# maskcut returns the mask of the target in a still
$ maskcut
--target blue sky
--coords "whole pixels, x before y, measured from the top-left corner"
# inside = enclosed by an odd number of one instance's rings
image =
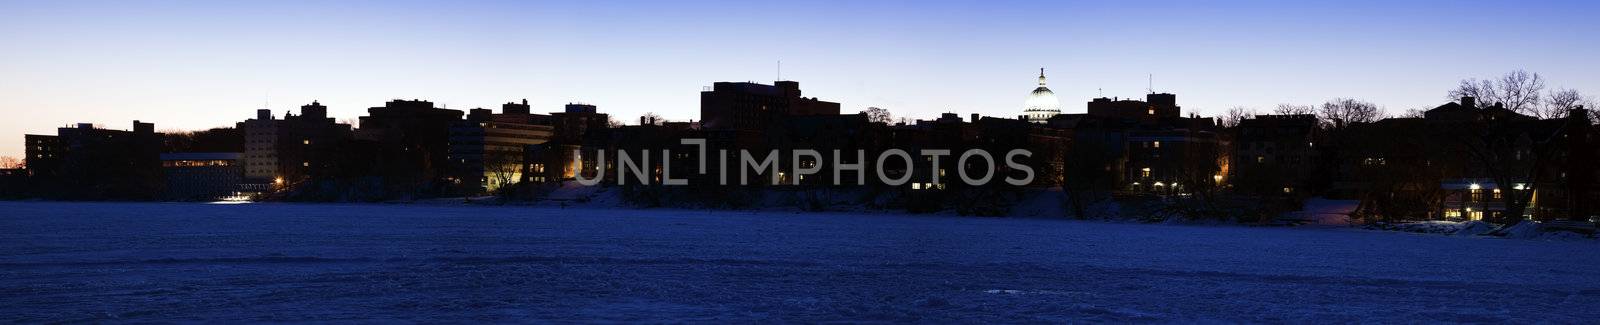
[[[1517,68],[1542,73],[1552,85],[1600,95],[1600,65],[1596,65],[1600,3],[1579,1],[966,1],[560,1],[414,2],[392,1],[0,1],[0,111],[14,118],[0,119],[0,155],[21,156],[23,133],[52,133],[55,127],[83,121],[126,130],[133,119],[155,122],[159,131],[230,126],[265,105],[278,113],[318,99],[339,119],[352,119],[392,98],[428,99],[455,109],[488,107],[527,97],[538,111],[556,111],[566,102],[588,102],[628,122],[649,111],[677,121],[698,118],[698,91],[716,81],[773,81],[782,60],[782,78],[799,81],[807,95],[840,102],[847,112],[878,105],[902,117],[925,118],[945,112],[1007,116],[1019,115],[1038,68],[1045,67],[1066,112],[1082,112],[1086,101],[1098,96],[1142,97],[1151,73],[1156,91],[1176,93],[1184,110],[1210,116],[1235,105],[1267,109],[1279,103],[1315,104],[1334,97],[1355,97],[1398,111],[1444,103],[1444,93],[1464,77],[1492,77]]]

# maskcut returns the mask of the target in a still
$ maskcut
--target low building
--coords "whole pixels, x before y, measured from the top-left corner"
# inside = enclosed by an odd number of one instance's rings
[[[248,194],[241,187],[244,181],[243,153],[169,153],[161,155],[163,173],[165,178],[165,186],[164,199],[190,201],[212,201],[244,196]]]

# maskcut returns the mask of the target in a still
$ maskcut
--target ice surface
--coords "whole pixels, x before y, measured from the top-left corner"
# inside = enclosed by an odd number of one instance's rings
[[[867,214],[821,214],[406,205],[38,203],[0,202],[0,321],[310,321],[427,322],[452,321],[877,322],[1532,322],[1585,323],[1600,318],[1600,246],[1593,241],[1528,241],[1360,230],[1121,224],[1049,220]]]

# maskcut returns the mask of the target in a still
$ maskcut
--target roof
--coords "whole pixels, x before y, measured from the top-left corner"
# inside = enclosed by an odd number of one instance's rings
[[[160,155],[161,160],[167,161],[178,160],[240,160],[244,154],[235,152],[199,153],[201,152],[185,152],[183,153],[164,153]]]

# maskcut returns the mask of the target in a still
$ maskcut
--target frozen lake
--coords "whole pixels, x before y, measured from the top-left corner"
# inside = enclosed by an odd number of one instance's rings
[[[1068,221],[855,214],[814,214],[648,210],[564,210],[547,208],[368,205],[57,203],[0,202],[0,321],[448,321],[560,321],[813,322],[836,321],[938,322],[1212,321],[1235,322],[1529,322],[1594,323],[1600,315],[1600,245],[1591,240],[1558,242],[1469,238],[1343,229],[1301,229],[1114,224]]]

